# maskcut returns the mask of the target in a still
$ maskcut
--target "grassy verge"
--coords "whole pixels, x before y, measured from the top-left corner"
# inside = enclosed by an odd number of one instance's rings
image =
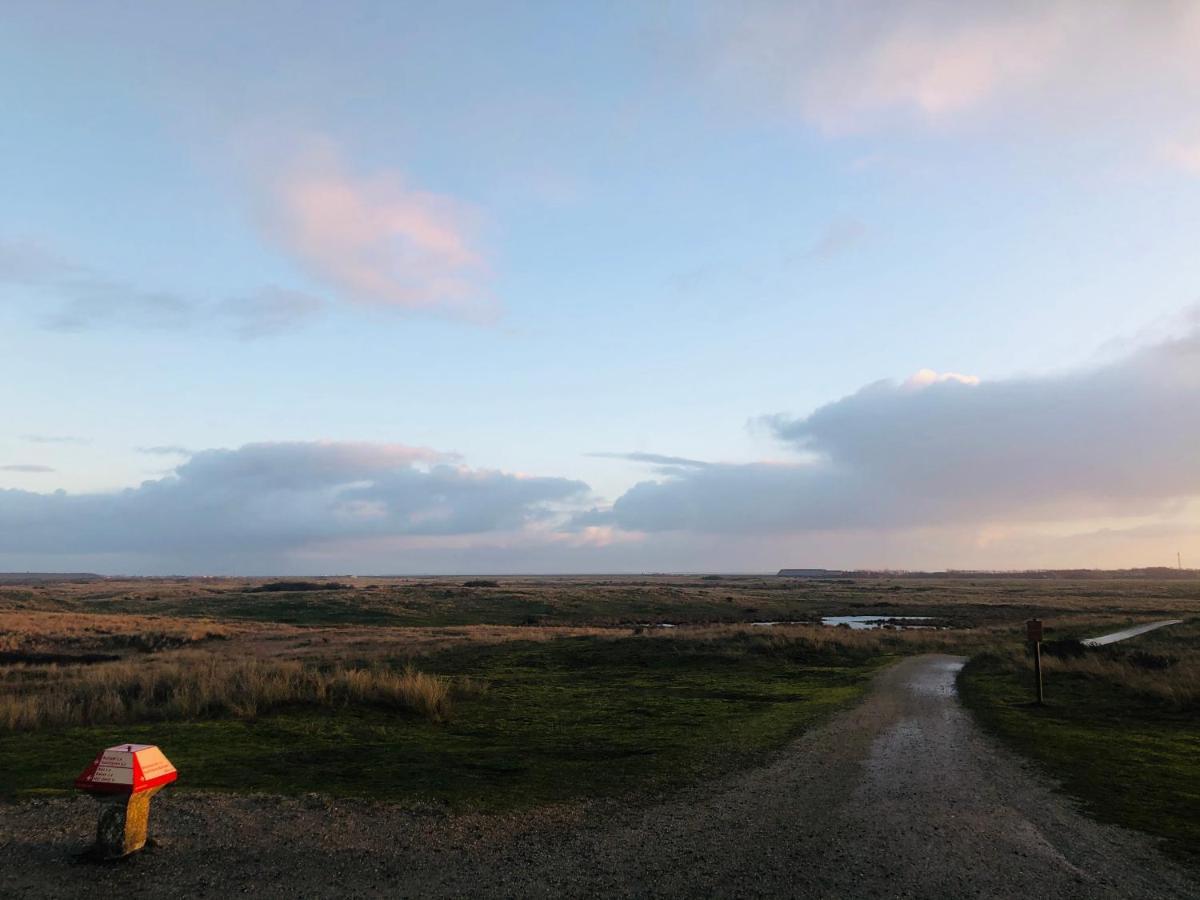
[[[978,655],[964,669],[958,682],[963,700],[985,727],[1023,753],[1038,761],[1098,819],[1141,830],[1164,840],[1165,850],[1194,863],[1200,862],[1200,711],[1192,702],[1171,702],[1170,691],[1135,689],[1111,676],[1120,667],[1112,665],[1057,667],[1046,675],[1047,704],[1041,708],[1029,702],[1032,689],[1029,663],[1011,653]]]
[[[0,734],[0,793],[11,797],[63,790],[99,748],[125,740],[157,742],[180,769],[180,787],[293,794],[313,791],[393,800],[445,802],[454,808],[509,809],[584,797],[659,790],[740,763],[750,762],[862,694],[871,673],[886,661],[877,645],[857,639],[850,645],[742,633],[697,640],[646,636],[619,640],[579,639],[466,647],[423,659],[422,668],[448,679],[466,677],[488,683],[488,690],[456,700],[452,718],[445,723],[368,705],[296,706],[250,720],[230,717]]]

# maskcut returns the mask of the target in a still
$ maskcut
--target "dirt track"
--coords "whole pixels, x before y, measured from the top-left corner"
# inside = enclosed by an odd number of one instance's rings
[[[1013,897],[1200,897],[1200,877],[1164,861],[1147,838],[1087,820],[1035,773],[981,734],[954,698],[955,657],[912,658],[882,673],[867,701],[799,740],[766,766],[692,789],[667,801],[630,808],[607,802],[511,817],[454,817],[401,811],[383,804],[169,794],[156,801],[156,830],[164,845],[118,865],[100,866],[70,863],[69,854],[86,844],[94,810],[86,797],[0,806],[0,896],[223,896],[249,893],[264,897],[438,896]]]

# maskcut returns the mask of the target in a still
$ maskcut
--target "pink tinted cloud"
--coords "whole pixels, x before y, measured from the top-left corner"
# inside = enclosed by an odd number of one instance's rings
[[[311,275],[351,302],[412,310],[443,311],[468,315],[485,314],[491,305],[484,284],[486,265],[473,241],[473,214],[453,199],[413,187],[400,173],[389,170],[361,176],[348,170],[330,141],[314,141],[281,175],[271,180],[263,217],[268,236],[282,247]]]
[[[1191,174],[1200,176],[1200,139],[1189,141],[1168,141],[1163,148],[1162,155],[1166,161],[1178,169]]]
[[[901,3],[872,0],[851,4],[812,0],[755,0],[731,7],[717,18],[717,75],[739,82],[754,99],[785,107],[830,132],[865,131],[906,117],[933,124],[999,106],[1009,112],[1034,111],[1060,120],[1065,114],[1090,126],[1122,114],[1157,117],[1159,125],[1169,126],[1200,97],[1200,6],[1189,0],[1138,3],[1121,0],[1057,0],[951,3],[940,0],[907,0]]]
[[[955,28],[903,27],[862,48],[860,55],[845,63],[832,63],[815,81],[807,100],[813,112],[826,123],[839,124],[842,117],[860,115],[889,108],[909,108],[931,118],[961,112],[1035,80],[1052,62],[1061,45],[1061,34],[1048,22],[980,22]]]

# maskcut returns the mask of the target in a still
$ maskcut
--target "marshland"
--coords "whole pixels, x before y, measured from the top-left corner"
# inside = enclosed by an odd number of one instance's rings
[[[461,811],[516,810],[589,798],[660,795],[687,783],[760,763],[792,739],[861,699],[875,673],[907,656],[935,652],[971,657],[960,684],[972,713],[993,733],[1065,778],[1064,787],[1105,817],[1146,829],[1182,847],[1200,834],[1196,749],[1200,741],[1200,584],[1180,578],[1004,578],[965,575],[933,578],[873,576],[808,579],[742,576],[331,579],[289,583],[260,579],[108,579],[0,585],[0,791],[9,799],[64,792],[96,747],[131,739],[163,745],[182,774],[178,789],[360,796]],[[1034,616],[1046,621],[1046,707],[1033,706],[1023,622]],[[1184,623],[1106,647],[1084,650],[1076,640],[1168,615]],[[821,625],[822,617],[875,614],[894,620],[870,631]],[[919,630],[896,627],[911,616],[922,616]],[[355,763],[330,768],[334,752]]]

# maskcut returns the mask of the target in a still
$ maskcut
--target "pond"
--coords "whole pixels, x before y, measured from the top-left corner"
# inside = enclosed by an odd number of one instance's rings
[[[823,625],[832,626],[845,625],[854,630],[863,630],[876,629],[890,626],[898,628],[928,628],[933,626],[918,624],[903,624],[910,622],[925,622],[934,618],[929,616],[858,615],[848,616],[830,616],[822,617],[821,621]]]

